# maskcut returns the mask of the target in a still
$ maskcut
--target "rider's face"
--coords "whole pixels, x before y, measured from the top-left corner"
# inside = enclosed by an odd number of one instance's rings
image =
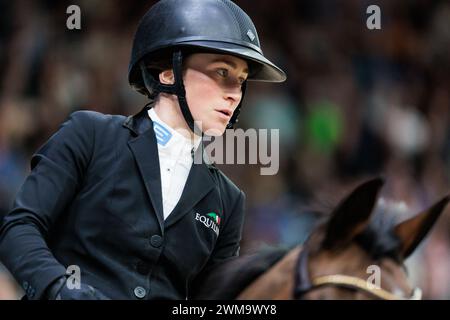
[[[186,91],[186,97],[192,116],[204,133],[215,136],[223,134],[230,119],[234,111],[240,103],[242,96],[242,92],[241,88],[248,75],[248,66],[247,62],[241,59],[230,55],[198,53],[189,56],[186,61],[186,70],[184,74],[184,83]]]

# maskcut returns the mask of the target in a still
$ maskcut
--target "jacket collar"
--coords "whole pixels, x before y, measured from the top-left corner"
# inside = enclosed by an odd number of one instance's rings
[[[140,135],[144,133],[148,130],[153,127],[151,121],[152,120],[148,121],[149,120],[148,115],[147,116],[148,110],[153,106],[150,104],[148,104],[140,111],[137,114],[133,115],[127,117],[123,124],[123,126],[127,128],[136,136]]]

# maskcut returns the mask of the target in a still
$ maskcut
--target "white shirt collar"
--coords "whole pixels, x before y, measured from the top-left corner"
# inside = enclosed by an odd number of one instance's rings
[[[201,143],[201,137],[194,135],[194,140],[187,138],[172,128],[170,126],[160,119],[155,110],[152,108],[148,110],[148,114],[153,122],[153,128],[155,132],[156,137],[159,149],[163,150],[168,153],[175,156],[180,154],[180,152],[185,153],[191,153],[193,147],[195,152]]]

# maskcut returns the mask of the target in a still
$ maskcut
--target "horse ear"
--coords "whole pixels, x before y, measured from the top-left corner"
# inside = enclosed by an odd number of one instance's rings
[[[409,219],[401,223],[394,228],[394,232],[401,242],[400,250],[400,254],[403,259],[406,259],[416,248],[425,237],[437,220],[450,200],[450,194],[428,209]]]
[[[379,191],[384,183],[383,178],[375,178],[360,185],[348,196],[343,200],[340,203],[333,212],[330,220],[327,225],[326,234],[323,244],[325,247],[330,248],[347,244],[357,235],[364,230],[370,220],[370,217],[377,199]]]

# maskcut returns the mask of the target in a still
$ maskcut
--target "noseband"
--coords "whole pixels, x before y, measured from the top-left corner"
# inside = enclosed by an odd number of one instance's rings
[[[295,278],[294,295],[294,299],[301,299],[307,293],[315,289],[325,286],[335,286],[344,288],[353,289],[367,293],[376,298],[384,300],[420,300],[422,297],[422,293],[420,288],[415,288],[410,297],[404,297],[390,292],[381,288],[378,288],[364,280],[360,278],[341,274],[337,274],[322,276],[311,279],[309,275],[308,264],[308,250],[305,245],[299,254],[297,262]]]

